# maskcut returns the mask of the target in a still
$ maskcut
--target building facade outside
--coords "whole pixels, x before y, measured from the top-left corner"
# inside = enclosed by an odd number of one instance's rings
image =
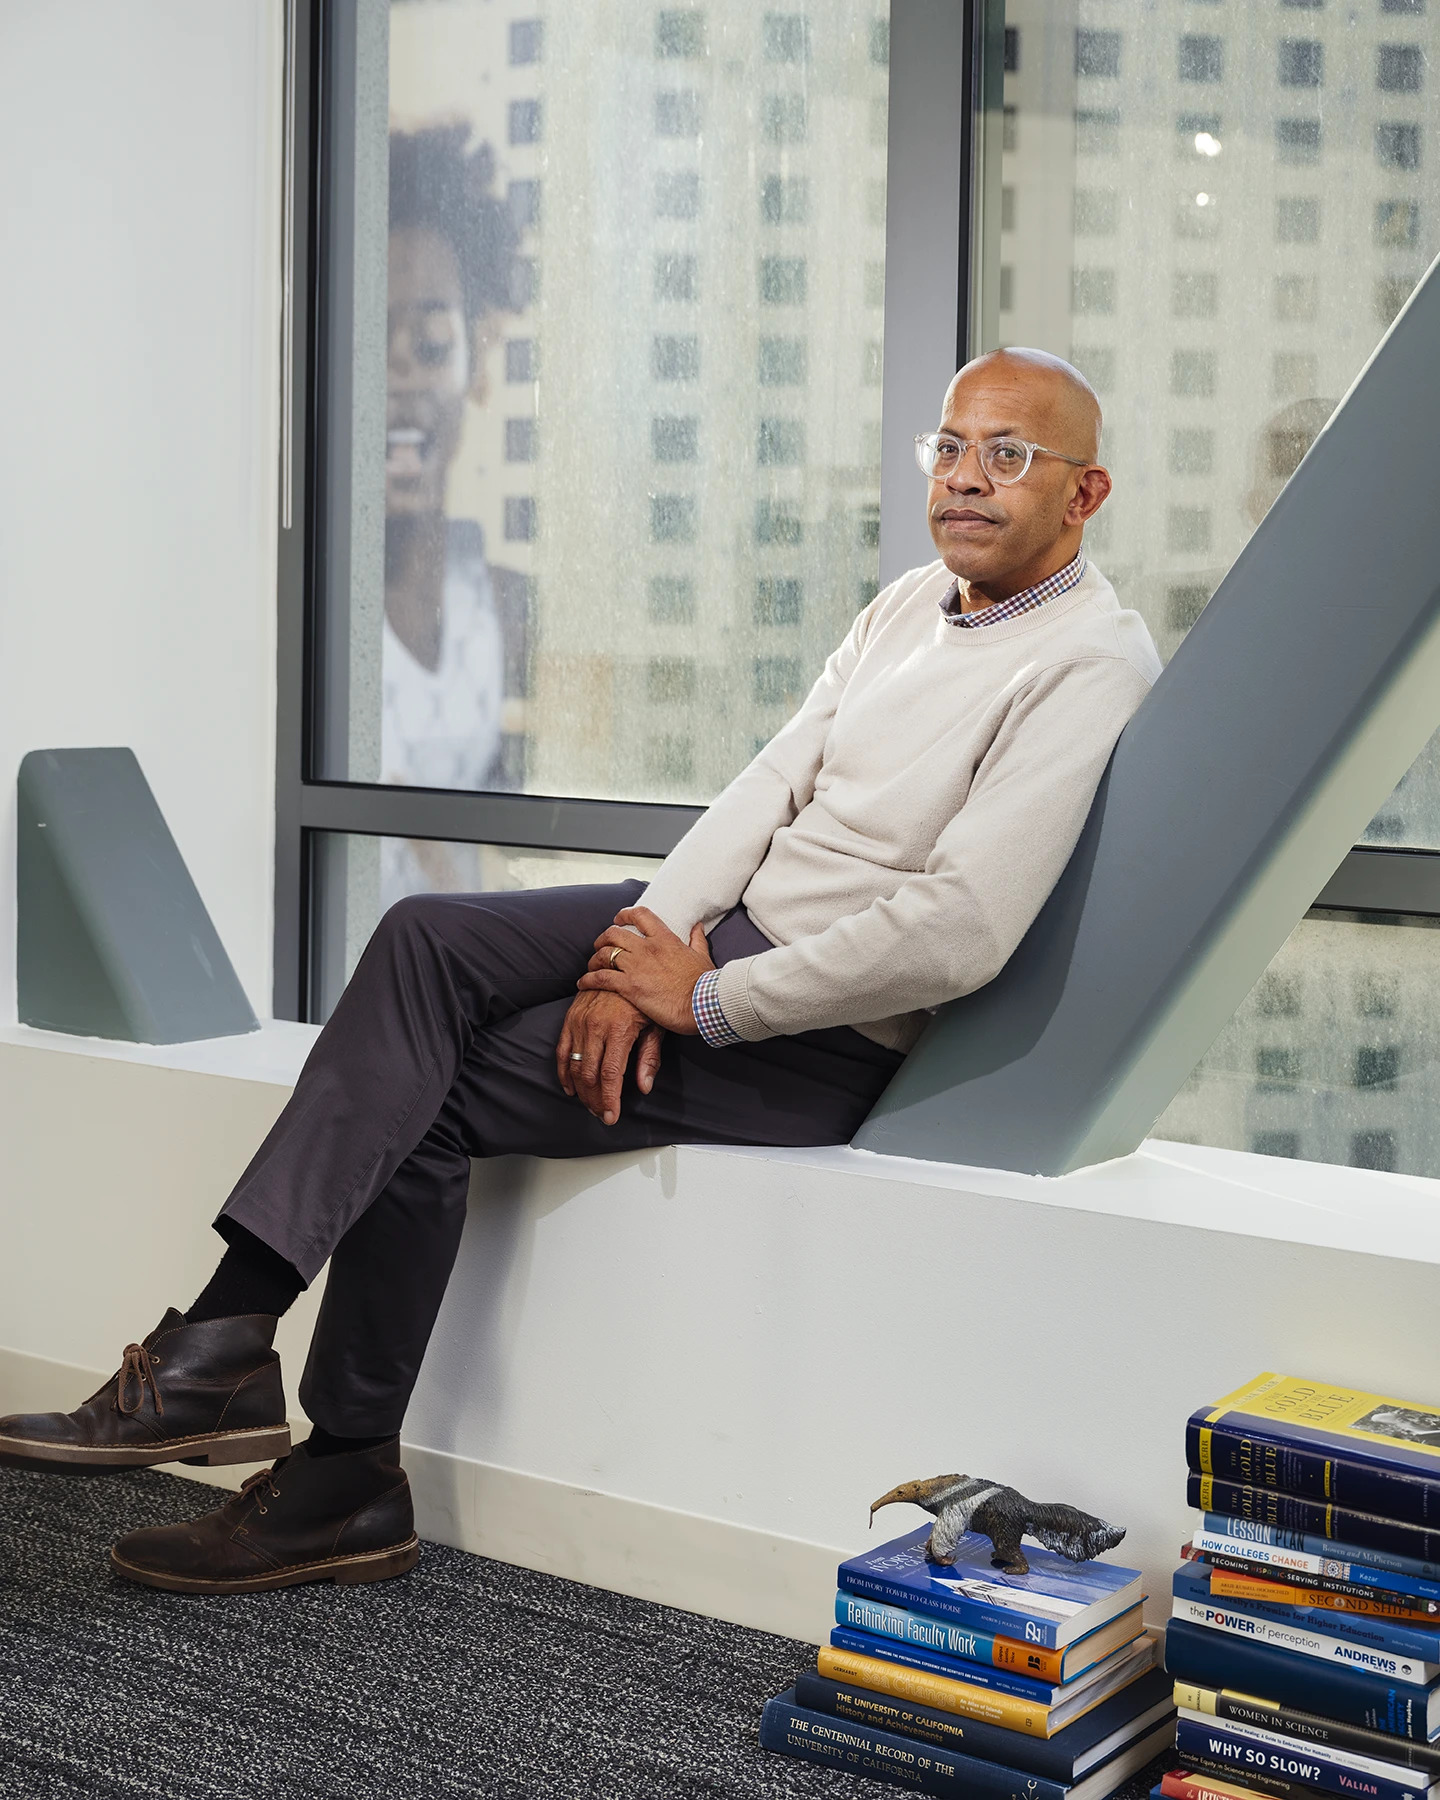
[[[1440,23],[1422,0],[1262,0],[1168,0],[1145,8],[1109,0],[1011,0],[1007,6],[1004,148],[1000,210],[988,237],[999,260],[999,337],[1069,355],[1096,385],[1106,412],[1104,454],[1117,489],[1086,538],[1093,555],[1171,655],[1440,247],[1440,136],[1432,85]],[[1285,1156],[1430,1173],[1440,1170],[1435,1025],[1440,989],[1440,939],[1423,927],[1321,919],[1305,921],[1160,1121],[1158,1135]],[[1440,847],[1440,757],[1433,743],[1371,822],[1366,842]]]

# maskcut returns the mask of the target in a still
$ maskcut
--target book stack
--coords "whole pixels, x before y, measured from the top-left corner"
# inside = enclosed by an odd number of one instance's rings
[[[1341,1793],[1369,1800],[1440,1800],[1440,1433],[1440,1411],[1286,1376],[1265,1374],[1190,1419],[1187,1430],[1190,1504],[1202,1514],[1175,1576],[1165,1661],[1176,1683],[1178,1769],[1152,1790],[1153,1800],[1312,1800]]]
[[[1173,1741],[1173,1703],[1155,1639],[1142,1625],[1140,1572],[1098,1560],[1079,1564],[1026,1543],[1029,1574],[1016,1576],[991,1567],[992,1541],[975,1532],[961,1538],[953,1567],[926,1560],[927,1526],[840,1565],[831,1641],[819,1651],[816,1670],[766,1706],[759,1736],[763,1748],[930,1794],[1000,1800],[1103,1800]]]

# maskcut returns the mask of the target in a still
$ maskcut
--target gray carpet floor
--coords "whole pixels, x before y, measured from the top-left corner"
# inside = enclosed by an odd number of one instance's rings
[[[873,1800],[902,1791],[765,1754],[756,1743],[760,1709],[814,1657],[804,1645],[427,1544],[411,1576],[365,1588],[322,1585],[226,1599],[171,1596],[111,1578],[104,1559],[112,1538],[138,1525],[183,1519],[205,1509],[206,1489],[159,1473],[61,1480],[0,1468],[0,1795],[25,1800],[153,1796],[163,1800],[444,1800],[481,1795],[543,1800],[745,1796]],[[1141,1800],[1154,1775],[1127,1783],[1122,1800]]]

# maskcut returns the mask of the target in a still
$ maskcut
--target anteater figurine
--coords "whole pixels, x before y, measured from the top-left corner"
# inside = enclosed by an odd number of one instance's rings
[[[1125,1537],[1125,1530],[1069,1505],[1034,1503],[1013,1488],[983,1478],[954,1474],[900,1484],[871,1506],[871,1519],[878,1508],[897,1502],[915,1503],[937,1518],[925,1547],[928,1561],[953,1566],[959,1541],[970,1530],[989,1537],[993,1546],[991,1564],[1014,1576],[1028,1573],[1029,1565],[1021,1547],[1021,1535],[1028,1533],[1048,1549],[1076,1562],[1087,1561],[1116,1546]]]

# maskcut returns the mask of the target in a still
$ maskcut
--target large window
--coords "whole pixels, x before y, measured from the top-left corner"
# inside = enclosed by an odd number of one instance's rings
[[[530,848],[590,852],[594,836],[547,830],[547,800],[612,802],[610,851],[632,852],[649,826],[632,809],[670,805],[660,850],[790,716],[856,612],[878,589],[889,18],[886,0],[646,6],[608,0],[350,0],[318,11],[317,357],[310,728],[304,745],[312,819],[330,784],[389,791],[387,828],[340,856],[314,836],[305,853],[313,934],[308,1006],[322,1017],[368,923],[406,891],[472,887],[491,865],[466,835],[502,842],[508,825],[528,820]],[[407,827],[395,789],[510,797],[508,812]],[[566,857],[531,859],[524,880],[575,880]],[[336,961],[335,920],[344,919],[349,957]]]
[[[1267,1154],[1413,1173],[1440,1173],[1440,933],[1412,924],[1314,917],[1303,922],[1161,1119],[1156,1137],[1245,1148]]]
[[[928,555],[909,436],[931,423],[945,375],[964,354],[1004,342],[1042,345],[1076,361],[1101,393],[1115,493],[1087,534],[1087,548],[1171,656],[1440,246],[1440,121],[1429,91],[1440,9],[1380,0],[1162,0],[980,0],[944,9],[880,0],[720,0],[675,6],[577,0],[294,0],[289,453],[282,551],[277,1012],[324,1018],[383,906],[414,889],[526,885],[643,873],[788,715],[879,578]],[[1281,1154],[1440,1174],[1425,1101],[1437,1064],[1423,998],[1440,979],[1440,844],[1440,753],[1433,744],[1376,814],[1359,846],[1157,1127],[1162,1135]]]
[[[1145,615],[1163,655],[1173,653],[1440,246],[1440,119],[1428,90],[1440,19],[1425,7],[1185,0],[1154,6],[1009,0],[1002,167],[983,225],[984,256],[996,273],[989,341],[1032,343],[1074,359],[1098,389],[1106,414],[1103,454],[1117,485],[1086,543],[1127,603]],[[1433,1120],[1438,1067],[1430,1004],[1440,980],[1440,935],[1370,910],[1306,920],[1159,1123],[1157,1135],[1297,1157],[1437,1174],[1440,1160]],[[1440,849],[1440,755],[1434,742],[1372,820],[1366,845]]]

